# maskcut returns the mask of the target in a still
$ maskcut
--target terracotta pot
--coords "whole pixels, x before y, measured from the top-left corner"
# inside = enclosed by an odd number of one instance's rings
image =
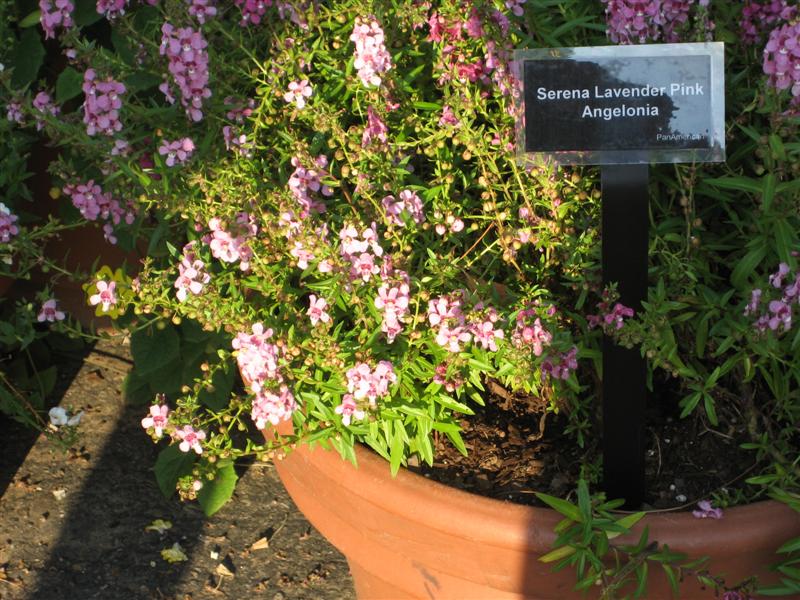
[[[537,560],[552,548],[553,529],[560,518],[553,510],[523,506],[477,496],[429,480],[404,470],[392,479],[387,462],[365,448],[357,448],[358,469],[342,459],[336,452],[301,445],[275,464],[284,485],[306,518],[348,558],[359,599],[559,599],[594,597],[572,591],[575,581],[573,571],[551,572],[551,566]],[[769,501],[727,510],[722,520],[696,519],[689,513],[659,513],[646,516],[634,532],[640,533],[644,524],[648,524],[651,538],[694,557],[711,556],[710,571],[723,576],[730,585],[757,574],[764,581],[775,581],[766,568],[775,558],[775,550],[788,539],[800,535],[800,515],[780,503]],[[668,585],[659,568],[651,568],[647,598],[672,598]],[[714,598],[713,593],[688,578],[680,590],[682,599]]]

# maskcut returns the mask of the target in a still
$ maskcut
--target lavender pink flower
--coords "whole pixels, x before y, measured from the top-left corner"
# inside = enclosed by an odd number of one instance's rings
[[[719,508],[712,508],[711,502],[707,500],[702,500],[698,502],[698,509],[692,511],[692,513],[695,518],[704,518],[721,519],[723,516],[723,511]]]
[[[388,129],[385,124],[380,118],[371,105],[369,105],[367,111],[367,125],[362,135],[362,148],[365,148],[375,141],[382,145],[388,141],[387,133]]]
[[[60,321],[65,319],[65,313],[59,310],[57,306],[57,299],[51,298],[43,302],[39,313],[37,316],[37,321],[42,322],[46,321],[51,322]]]
[[[790,90],[792,98],[792,105],[800,108],[800,21],[775,28],[770,34],[768,42],[764,50],[763,63],[763,72],[768,75],[768,85],[779,91]]]
[[[268,7],[272,6],[272,0],[234,0],[234,3],[241,9],[242,15],[240,22],[241,27],[251,24],[257,25],[260,24],[265,14]]]
[[[342,416],[342,422],[344,426],[350,426],[352,419],[361,420],[365,418],[365,411],[360,409],[359,408],[352,394],[344,394],[341,404],[334,409],[334,412]]]
[[[165,164],[170,167],[176,165],[181,165],[187,162],[192,155],[195,148],[194,142],[190,138],[186,137],[178,140],[173,141],[163,140],[161,145],[158,150],[159,154],[166,157]]]
[[[19,229],[15,223],[18,221],[18,216],[12,213],[8,207],[4,203],[0,202],[0,242],[5,243],[10,242],[11,238],[15,236],[19,233]]]
[[[180,302],[185,302],[189,293],[196,295],[200,295],[205,287],[211,281],[211,276],[205,270],[205,264],[193,253],[194,242],[191,242],[184,247],[182,258],[178,266],[179,271],[179,275],[173,285],[177,290],[176,296]]]
[[[258,429],[264,429],[268,424],[277,425],[281,422],[289,420],[294,412],[297,408],[297,404],[293,395],[286,385],[281,384],[277,393],[266,389],[262,389],[257,392],[253,401],[251,413],[251,418]]]
[[[202,110],[204,101],[211,97],[212,92],[209,86],[209,59],[206,49],[208,45],[201,32],[190,27],[176,28],[169,23],[163,23],[162,28],[162,40],[160,48],[160,54],[166,56],[168,60],[168,69],[174,83],[178,86],[181,96],[181,102],[191,120],[196,122],[201,120],[203,116]],[[168,101],[175,102],[168,85],[165,81],[159,88],[167,97]]]
[[[348,392],[353,395],[354,400],[367,400],[373,408],[376,404],[377,399],[389,396],[389,386],[397,381],[397,376],[394,371],[392,363],[384,360],[379,362],[374,369],[364,362],[358,363],[346,372]]]
[[[214,0],[186,0],[189,5],[188,12],[202,25],[209,19],[215,17],[217,13],[217,9],[214,4]]]
[[[312,293],[309,297],[309,308],[306,314],[310,319],[312,326],[316,326],[319,322],[326,323],[330,322],[330,316],[326,311],[328,307],[327,300],[318,297]]]
[[[273,329],[264,329],[263,324],[257,323],[251,327],[252,333],[239,332],[232,342],[232,346],[236,352],[236,360],[245,382],[250,390],[257,393],[269,382],[280,383],[284,380],[279,372],[278,360],[281,354],[280,348],[269,341],[273,335]]]

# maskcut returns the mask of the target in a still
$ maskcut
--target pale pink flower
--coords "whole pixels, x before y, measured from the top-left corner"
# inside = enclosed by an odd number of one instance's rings
[[[251,417],[258,429],[264,429],[268,424],[277,425],[281,422],[289,420],[294,412],[297,408],[297,404],[293,395],[286,385],[280,385],[278,393],[263,389],[258,391],[253,401]]]
[[[341,404],[334,409],[336,414],[340,414],[342,417],[342,423],[346,426],[350,426],[351,419],[362,420],[365,416],[365,411],[359,409],[356,402],[351,394],[344,394]]]
[[[306,313],[309,317],[313,326],[316,326],[319,321],[326,323],[330,322],[330,317],[326,310],[328,307],[326,300],[322,298],[317,298],[315,295],[311,294],[309,298],[310,307]]]
[[[367,111],[368,116],[367,125],[362,135],[362,148],[369,146],[372,142],[376,140],[381,144],[385,144],[388,139],[387,135],[388,129],[385,124],[374,110],[371,104],[369,105]]]
[[[284,100],[288,103],[294,103],[298,109],[304,108],[306,104],[306,98],[310,97],[313,93],[311,85],[307,79],[305,79],[298,81],[293,81],[289,83],[288,90],[284,95]]]
[[[114,281],[107,282],[104,280],[100,280],[95,284],[98,291],[98,293],[92,295],[89,300],[90,304],[94,306],[100,304],[102,308],[102,312],[108,312],[112,306],[116,305],[118,300],[115,289],[116,289],[116,282]]]
[[[203,450],[201,442],[206,439],[206,435],[204,431],[200,430],[195,430],[192,426],[186,425],[181,429],[175,429],[175,436],[182,441],[179,445],[179,449],[183,452],[188,452],[192,450],[199,455],[202,454]]]
[[[168,424],[168,419],[169,409],[167,405],[152,405],[149,410],[149,415],[141,420],[141,424],[144,429],[153,429],[156,438],[161,438],[165,429]]]

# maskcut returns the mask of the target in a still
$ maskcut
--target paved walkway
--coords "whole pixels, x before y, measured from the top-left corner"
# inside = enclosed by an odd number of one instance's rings
[[[38,438],[18,468],[11,464],[11,451],[0,464],[5,469],[7,486],[0,500],[0,600],[174,599],[229,598],[265,598],[271,600],[346,600],[355,597],[346,561],[305,520],[288,497],[271,465],[250,466],[242,474],[234,500],[208,520],[194,504],[181,504],[177,499],[165,500],[159,492],[151,470],[158,449],[138,425],[147,407],[125,407],[120,387],[131,362],[126,348],[117,343],[103,343],[90,352],[60,403],[85,412],[79,446],[65,456],[43,438]],[[188,559],[171,564],[163,559],[160,552],[178,543]],[[14,429],[5,435],[5,447],[25,451],[24,434]],[[172,527],[161,533],[145,529],[158,519],[171,522]]]

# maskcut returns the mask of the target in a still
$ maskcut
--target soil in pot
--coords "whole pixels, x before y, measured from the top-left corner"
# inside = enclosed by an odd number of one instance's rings
[[[484,496],[529,505],[541,505],[534,492],[542,492],[559,497],[567,497],[576,487],[583,463],[590,463],[589,469],[603,469],[598,443],[581,448],[568,431],[569,419],[565,414],[545,414],[543,404],[521,395],[512,395],[500,386],[490,382],[485,407],[475,406],[476,415],[462,419],[462,435],[469,454],[463,457],[444,435],[435,440],[435,464],[411,466],[411,470],[442,483]],[[711,498],[712,493],[733,493],[745,487],[744,481],[757,467],[755,453],[740,448],[740,444],[751,441],[743,418],[734,414],[720,416],[720,425],[712,430],[701,418],[680,419],[674,386],[669,380],[654,385],[661,394],[652,394],[648,401],[646,432],[646,478],[647,494],[643,510],[671,509],[694,506],[698,500]],[[599,431],[599,424],[595,424],[593,431]]]

